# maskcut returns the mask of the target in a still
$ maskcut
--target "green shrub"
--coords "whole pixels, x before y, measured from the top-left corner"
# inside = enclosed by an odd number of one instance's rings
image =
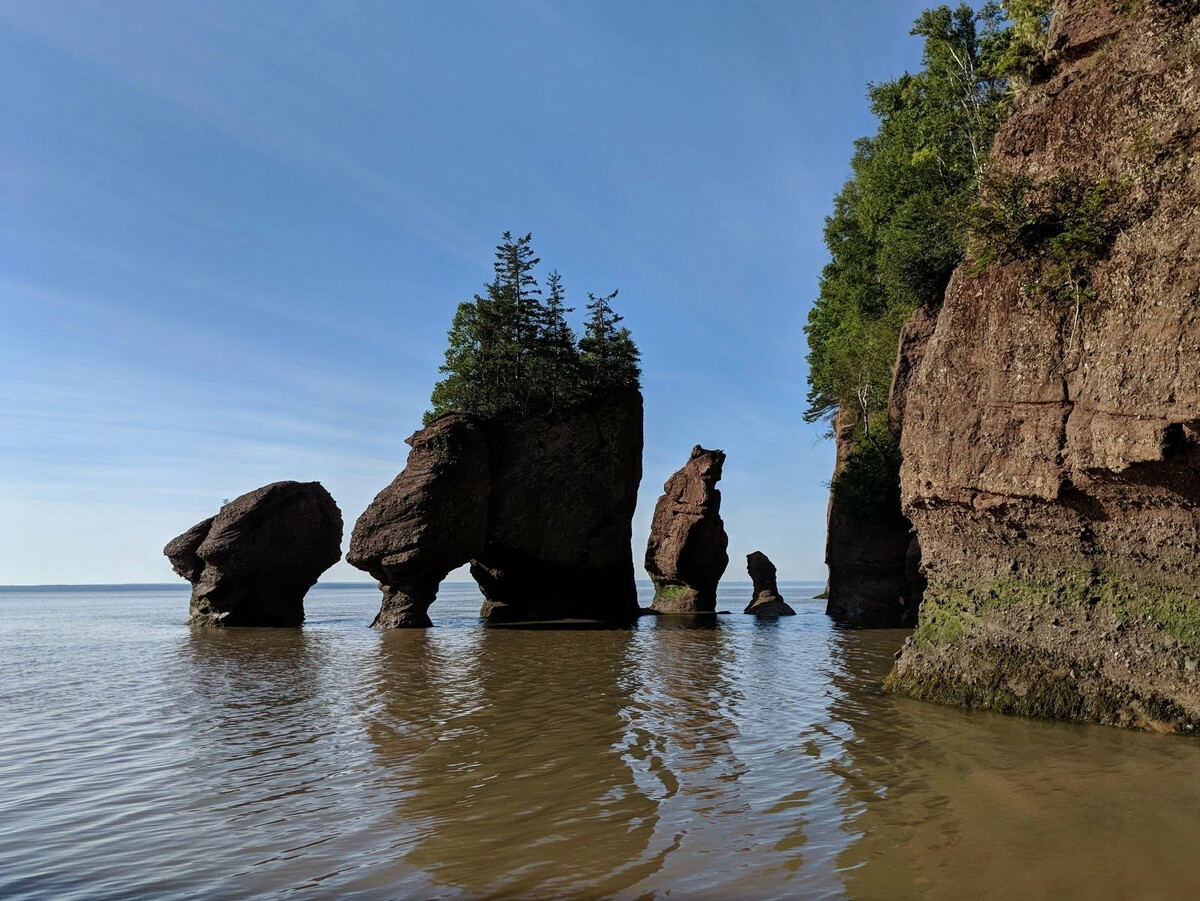
[[[977,200],[968,211],[969,251],[974,274],[991,265],[1023,260],[1035,263],[1034,279],[1029,283],[1030,293],[1037,297],[1079,305],[1096,297],[1090,278],[1095,265],[1107,257],[1124,223],[1123,200],[1127,192],[1126,186],[1104,178],[1092,181],[1075,172],[1065,171],[1040,184],[1023,174],[994,170],[986,176]]]

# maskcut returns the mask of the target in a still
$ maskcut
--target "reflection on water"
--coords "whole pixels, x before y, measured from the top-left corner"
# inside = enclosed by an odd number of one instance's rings
[[[633,635],[628,631],[550,633],[480,629],[469,643],[441,643],[435,634],[406,633],[383,636],[375,688],[378,704],[366,726],[381,768],[394,783],[398,816],[403,822],[421,824],[405,860],[442,883],[476,894],[569,893],[573,886],[589,886],[589,894],[607,894],[638,882],[643,868],[627,865],[640,859],[655,828],[655,804],[638,789],[621,749],[635,679],[626,655]]]
[[[365,628],[378,597],[372,589],[315,589],[303,630],[192,630],[183,625],[187,590],[0,592],[0,898],[447,897],[810,897],[1191,898],[1200,868],[1200,742],[1089,726],[1052,724],[930,706],[885,696],[878,687],[905,633],[838,630],[796,586],[783,586],[799,616],[771,621],[733,614],[688,625],[678,618],[649,618],[630,631],[528,631],[483,628],[474,587],[445,586],[432,613],[434,630],[381,634]],[[722,607],[733,607],[749,588],[733,584],[722,593]]]

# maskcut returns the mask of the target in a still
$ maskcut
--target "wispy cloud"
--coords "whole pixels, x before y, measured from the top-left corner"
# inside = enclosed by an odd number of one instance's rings
[[[326,97],[322,108],[292,79],[252,56],[235,52],[242,25],[215,7],[199,8],[192,4],[158,3],[129,5],[118,18],[107,4],[76,4],[67,15],[62,7],[53,4],[12,2],[0,5],[0,22],[48,44],[135,91],[173,106],[201,128],[217,131],[227,139],[336,190],[363,209],[470,262],[478,253],[478,240],[471,230],[411,185],[417,182],[398,179],[385,169],[365,163],[364,149],[337,142],[337,119],[327,111],[357,101],[353,95]]]

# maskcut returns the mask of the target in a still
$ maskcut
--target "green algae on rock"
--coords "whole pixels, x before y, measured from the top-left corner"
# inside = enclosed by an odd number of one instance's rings
[[[1193,732],[1200,728],[1200,681],[1195,678],[1200,654],[1200,599],[1179,589],[1125,581],[1119,574],[1066,571],[1053,577],[1003,578],[980,586],[946,585],[925,596],[919,625],[886,683],[887,689],[923,700],[985,708],[1024,715],[1088,721],[1160,731]]]

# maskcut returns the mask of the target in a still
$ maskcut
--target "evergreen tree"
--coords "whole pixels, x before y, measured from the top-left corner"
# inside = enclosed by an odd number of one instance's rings
[[[444,378],[435,384],[431,400],[432,410],[425,414],[425,424],[445,412],[452,410],[485,414],[485,392],[482,388],[486,381],[479,313],[481,299],[477,295],[474,302],[459,303],[448,334],[448,344],[444,362],[439,371],[445,374]]]
[[[554,269],[547,277],[548,294],[538,327],[534,360],[536,369],[535,376],[546,392],[550,410],[569,404],[576,400],[580,390],[580,355],[577,349],[575,335],[565,318],[574,308],[567,307],[560,274]]]
[[[611,302],[619,293],[615,290],[611,295],[599,296],[589,293],[587,308],[589,316],[585,326],[585,334],[578,344],[582,355],[585,383],[590,391],[595,392],[637,386],[640,382],[640,354],[627,328],[616,328],[623,318],[612,309]]]
[[[616,327],[621,320],[610,305],[617,292],[599,299],[590,294],[588,332],[578,344],[565,316],[571,312],[557,270],[547,277],[549,296],[545,301],[533,271],[540,262],[532,250],[530,234],[515,238],[507,231],[496,248],[493,281],[485,286],[487,292],[459,305],[450,328],[441,379],[434,387],[425,423],[452,410],[490,417],[501,415],[530,416],[598,399],[615,389],[639,386],[639,353],[627,328]]]
[[[502,243],[496,247],[494,267],[496,288],[494,302],[499,328],[509,339],[507,346],[510,368],[509,377],[513,390],[518,397],[529,394],[527,357],[534,344],[543,312],[539,297],[542,293],[532,271],[540,262],[531,248],[531,233],[514,239],[510,231],[502,234]]]

